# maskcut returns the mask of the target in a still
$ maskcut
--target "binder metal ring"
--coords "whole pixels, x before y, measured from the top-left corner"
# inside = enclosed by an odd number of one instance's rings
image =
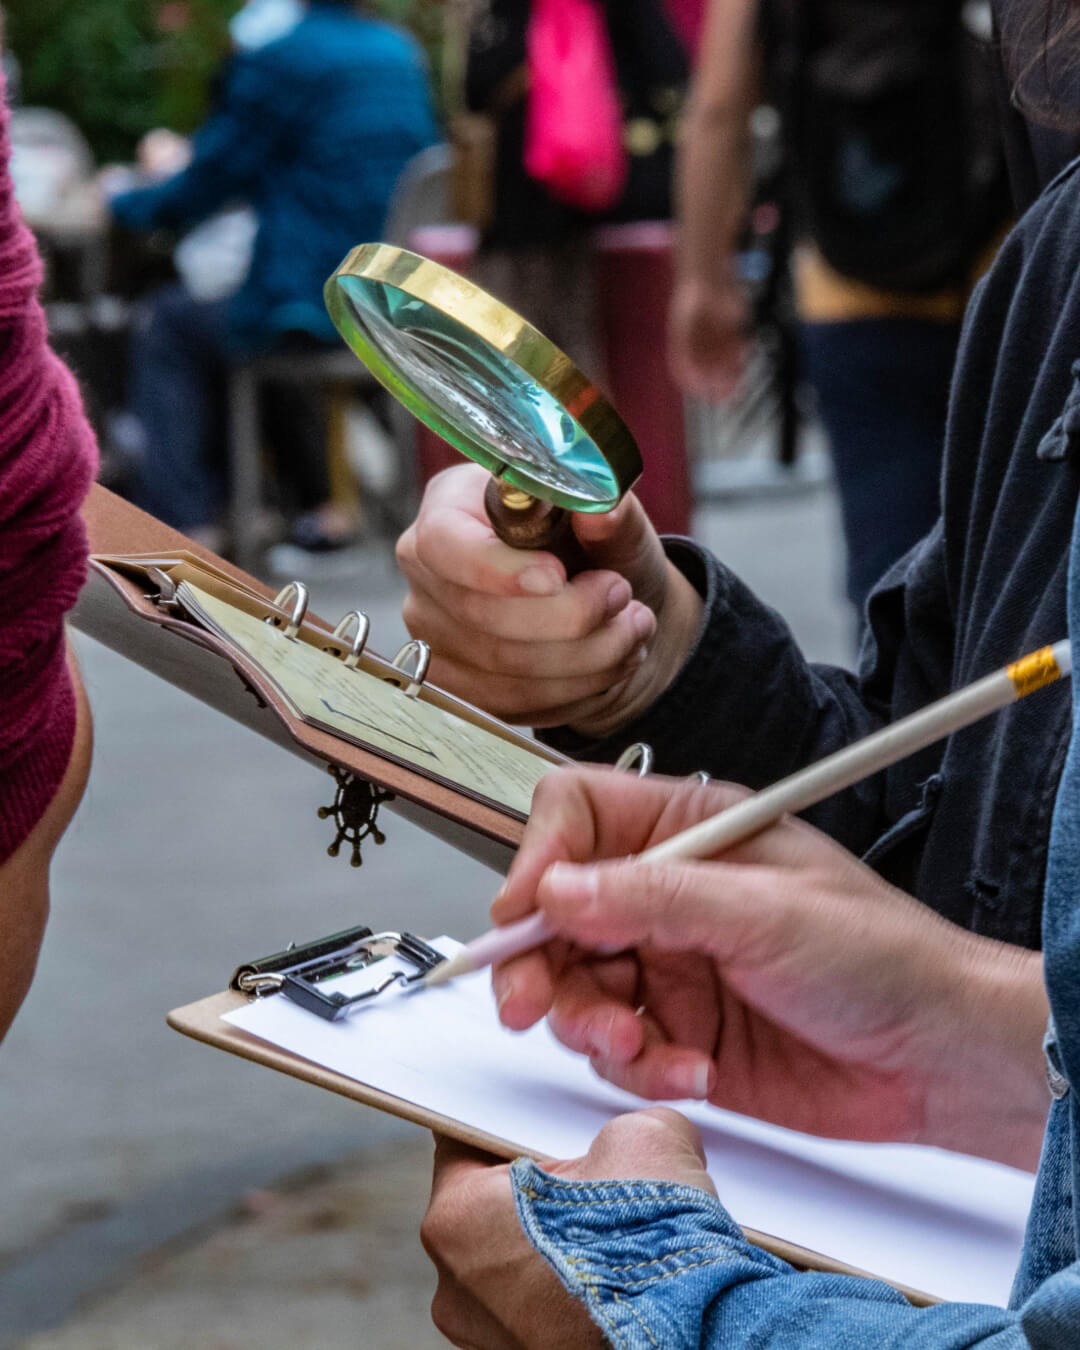
[[[618,770],[635,771],[639,777],[645,776],[651,772],[654,759],[652,747],[645,743],[639,742],[626,747],[614,763],[614,768]]]
[[[309,601],[309,593],[307,587],[301,581],[294,581],[289,583],[278,592],[273,604],[276,608],[283,609],[291,605],[291,611],[283,630],[285,638],[295,640],[305,616]],[[278,627],[278,620],[270,616],[266,622]]]
[[[349,649],[344,658],[344,665],[351,669],[356,668],[366,645],[371,626],[369,617],[362,611],[352,610],[342,617],[333,632],[333,636],[349,643]]]
[[[394,668],[408,674],[406,664],[410,659],[415,663],[408,683],[403,691],[407,697],[416,698],[426,677],[430,663],[431,653],[429,645],[425,641],[413,639],[403,645],[394,657],[391,663]]]

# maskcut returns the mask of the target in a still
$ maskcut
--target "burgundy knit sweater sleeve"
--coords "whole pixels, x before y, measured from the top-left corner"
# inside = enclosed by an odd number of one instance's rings
[[[73,375],[48,348],[45,319],[37,294],[43,274],[36,247],[15,203],[10,175],[9,117],[0,80],[0,863],[12,854],[40,819],[64,775],[73,746],[76,708],[73,686],[66,667],[63,617],[73,604],[86,575],[87,541],[79,510],[96,472],[96,447]]]

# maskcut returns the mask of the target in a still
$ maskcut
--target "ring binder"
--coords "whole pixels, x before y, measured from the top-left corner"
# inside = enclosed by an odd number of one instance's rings
[[[397,669],[406,672],[405,664],[411,656],[416,662],[408,684],[403,689],[406,697],[415,698],[422,687],[430,665],[431,653],[429,645],[421,640],[413,639],[403,645],[393,658],[391,664]]]
[[[358,610],[352,610],[345,614],[332,631],[334,636],[349,642],[349,649],[343,660],[347,668],[354,669],[358,666],[360,657],[364,651],[370,631],[371,623],[367,614]]]
[[[291,603],[292,607],[289,618],[283,629],[284,637],[295,641],[305,617],[309,602],[309,593],[307,588],[302,582],[292,581],[280,590],[274,600],[275,607],[282,609]],[[280,621],[274,616],[269,616],[266,621],[276,627],[280,627]]]
[[[447,958],[424,940],[408,932],[374,932],[367,926],[358,926],[300,946],[291,943],[285,950],[243,965],[234,972],[229,986],[256,998],[278,992],[326,1021],[342,1020],[357,1004],[373,999],[394,985],[412,986]],[[322,992],[321,984],[343,974],[368,967],[392,955],[403,959],[416,969],[412,975],[398,969],[376,986],[351,996]]]
[[[636,771],[639,777],[645,776],[651,772],[654,759],[654,754],[651,746],[642,742],[638,742],[626,747],[616,760],[613,767],[617,770]]]
[[[418,655],[400,655],[398,668],[373,648],[374,628],[361,652],[359,620],[349,619],[338,630],[305,607],[299,589],[266,588],[96,485],[86,508],[87,526],[93,546],[90,575],[72,620],[78,628],[309,763],[335,767],[369,783],[380,803],[496,870],[505,871],[519,840],[536,782],[566,758],[441,689],[425,673]],[[342,800],[340,851],[348,858],[365,826],[374,822],[374,805],[355,785]],[[414,686],[414,698],[401,698],[402,686]],[[354,667],[345,664],[355,650],[359,655]],[[377,842],[372,830],[363,842]]]

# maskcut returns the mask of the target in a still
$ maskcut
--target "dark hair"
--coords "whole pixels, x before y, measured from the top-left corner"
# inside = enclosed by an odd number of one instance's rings
[[[1043,125],[1074,132],[1080,131],[1080,0],[1003,0],[996,8],[1004,67],[1012,84],[1012,102],[1028,118]]]

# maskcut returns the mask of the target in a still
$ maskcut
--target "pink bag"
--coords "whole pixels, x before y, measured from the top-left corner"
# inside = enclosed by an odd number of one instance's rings
[[[527,35],[527,49],[530,83],[524,138],[524,166],[528,174],[548,188],[553,196],[584,211],[601,212],[613,206],[622,192],[628,170],[623,140],[622,112],[606,23],[596,0],[533,0]]]

